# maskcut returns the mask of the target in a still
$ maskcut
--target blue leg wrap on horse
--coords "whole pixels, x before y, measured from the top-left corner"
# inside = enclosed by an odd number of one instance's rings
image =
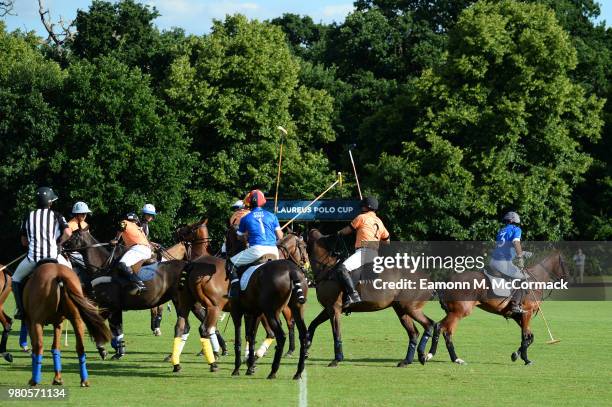
[[[116,337],[113,337],[111,340],[111,347],[116,350],[118,347],[118,341]]]
[[[42,377],[42,360],[43,356],[42,355],[32,354],[32,378],[33,382],[37,384],[41,382]]]
[[[22,347],[26,347],[28,343],[27,341],[28,333],[26,324],[22,322],[20,331],[19,340],[19,346]]]
[[[86,365],[86,354],[85,354],[78,356],[79,364],[79,368],[81,380],[84,381],[88,379],[88,373]]]
[[[430,335],[426,333],[424,333],[419,343],[418,350],[419,353],[424,353],[426,349],[427,342],[429,341],[430,337]]]
[[[61,354],[60,350],[54,349],[52,349],[51,352],[53,357],[54,371],[57,372],[61,372],[62,368],[61,367]]]

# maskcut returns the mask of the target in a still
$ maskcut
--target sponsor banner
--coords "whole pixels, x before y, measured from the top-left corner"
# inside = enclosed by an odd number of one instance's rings
[[[284,221],[289,220],[299,214],[300,215],[295,221],[349,221],[356,217],[360,212],[360,200],[350,200],[330,199],[328,200],[322,200],[315,202],[312,206],[308,207],[311,201],[303,200],[278,200],[278,210],[276,214],[279,220]],[[274,204],[273,200],[269,199],[264,207],[267,211],[274,212]]]

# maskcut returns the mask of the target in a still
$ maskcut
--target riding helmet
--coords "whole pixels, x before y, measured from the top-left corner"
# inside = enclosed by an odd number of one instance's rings
[[[45,208],[49,207],[51,203],[57,200],[58,198],[57,194],[54,192],[52,188],[46,187],[39,187],[36,192],[37,207],[41,208]]]
[[[77,214],[88,214],[92,213],[88,206],[85,202],[80,201],[75,203],[72,209],[72,213],[76,215]]]
[[[259,190],[252,190],[250,193],[250,207],[254,208],[257,207],[261,207],[265,205],[266,201],[264,194]]]
[[[151,204],[145,204],[143,208],[142,209],[142,213],[150,215],[155,216],[157,215],[155,206]]]
[[[360,205],[374,211],[378,210],[379,204],[378,205],[378,201],[375,197],[370,196],[363,198]]]
[[[136,213],[132,212],[131,212],[127,214],[125,218],[126,220],[132,222],[137,223],[141,222],[139,220],[139,218]]]
[[[503,217],[503,221],[506,223],[510,223],[519,224],[521,223],[518,213],[517,213],[513,211],[509,211],[511,212],[507,212]]]

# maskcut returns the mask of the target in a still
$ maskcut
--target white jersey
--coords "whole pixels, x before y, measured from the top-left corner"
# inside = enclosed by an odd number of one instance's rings
[[[53,210],[47,208],[45,209],[39,209],[32,211],[24,221],[22,225],[22,235],[27,237],[29,243],[28,250],[28,259],[34,263],[42,259],[49,258],[57,258],[59,253],[58,248],[58,241],[61,236],[64,229],[68,227],[65,218]]]

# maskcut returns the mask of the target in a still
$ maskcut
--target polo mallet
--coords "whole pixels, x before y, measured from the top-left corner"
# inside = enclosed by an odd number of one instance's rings
[[[544,322],[550,338],[551,339],[545,343],[550,345],[558,343],[562,340],[558,339],[555,339],[553,336],[548,323],[544,315],[543,310],[540,303],[539,304],[538,302],[533,292],[533,291],[529,290],[535,302],[538,303],[539,314],[540,313]],[[531,276],[533,279],[533,277],[530,273],[525,270],[525,272]]]
[[[66,323],[66,319],[63,324],[63,327],[65,327],[65,335],[64,346],[68,347],[68,325]]]
[[[352,149],[356,147],[356,144],[351,144],[348,151],[354,172],[356,182],[360,199],[363,199],[359,181],[357,173],[355,164],[352,153]]]
[[[277,176],[275,196],[274,203],[274,213],[278,213],[278,208],[277,204],[278,200],[278,194],[280,179],[282,161],[283,147],[283,140],[284,140],[283,136],[287,136],[288,132],[285,128],[281,126],[277,126],[277,128],[281,133],[281,140],[279,156]]]

